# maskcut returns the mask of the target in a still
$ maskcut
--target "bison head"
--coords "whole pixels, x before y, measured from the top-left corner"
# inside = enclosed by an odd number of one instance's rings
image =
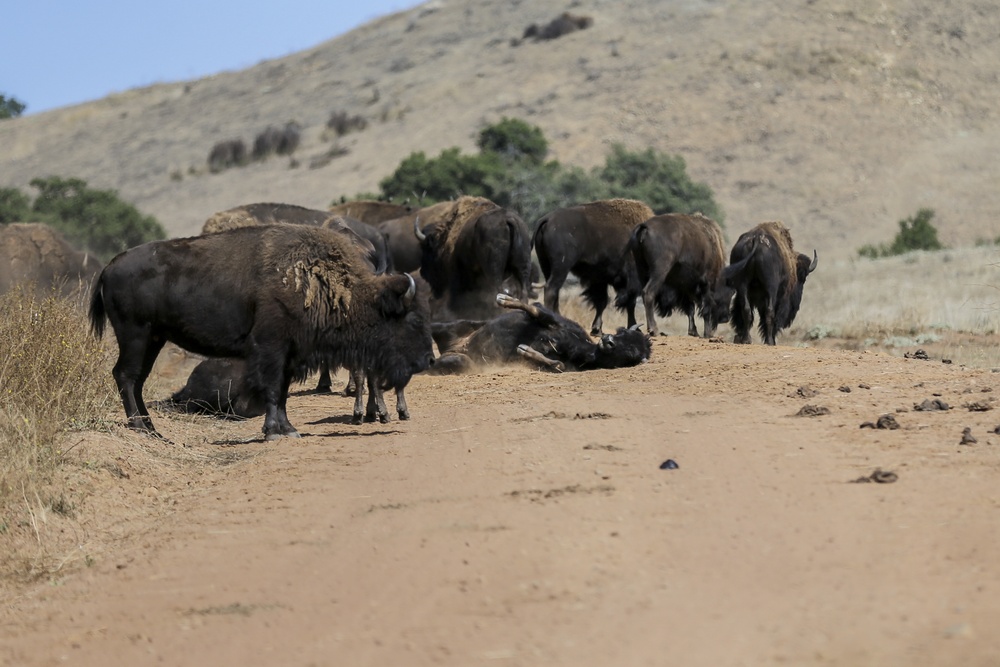
[[[430,311],[426,286],[408,274],[382,276],[384,282],[377,301],[386,325],[365,333],[367,347],[371,361],[368,367],[384,380],[386,386],[396,388],[405,386],[413,375],[427,369],[433,362],[433,342],[431,334]]]
[[[598,344],[593,364],[596,368],[618,368],[634,366],[647,361],[651,354],[651,341],[648,335],[639,330],[639,324],[629,328],[619,327],[614,335],[607,334],[603,336]]]

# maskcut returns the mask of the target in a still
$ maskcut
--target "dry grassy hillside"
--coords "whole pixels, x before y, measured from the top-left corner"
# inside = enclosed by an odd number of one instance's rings
[[[693,176],[712,185],[726,212],[730,235],[764,219],[784,219],[803,246],[819,248],[822,257],[846,257],[862,244],[890,239],[898,221],[922,206],[935,208],[943,242],[957,246],[995,235],[994,221],[1000,206],[1000,167],[993,158],[1000,146],[999,87],[1000,17],[986,1],[868,0],[805,0],[797,3],[691,1],[435,0],[415,9],[386,17],[305,52],[200,80],[131,90],[94,102],[0,123],[0,185],[26,187],[32,177],[53,174],[85,178],[92,186],[114,188],[177,235],[195,233],[209,213],[251,201],[276,200],[320,207],[338,195],[376,190],[378,181],[412,150],[435,153],[453,144],[472,151],[474,134],[486,123],[514,115],[542,127],[558,160],[588,167],[601,162],[610,141],[636,148],[650,146],[684,155]],[[249,143],[267,126],[295,119],[306,128],[294,169],[285,157],[211,176],[204,167],[209,150],[219,140],[241,137]],[[566,9],[594,17],[594,27],[550,42],[511,44],[530,23],[547,21]],[[346,154],[326,161],[333,143],[322,138],[325,122],[334,110],[365,116],[369,128],[339,140]]]

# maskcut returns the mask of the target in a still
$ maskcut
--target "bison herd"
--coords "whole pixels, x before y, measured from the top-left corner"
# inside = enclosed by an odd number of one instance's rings
[[[120,351],[112,373],[131,429],[156,435],[142,391],[159,352],[168,341],[206,358],[171,400],[182,409],[240,417],[264,416],[265,439],[299,436],[285,413],[290,384],[319,372],[318,392],[331,390],[330,371],[345,367],[351,378],[346,392],[356,393],[353,421],[389,419],[382,392],[395,390],[399,419],[409,419],[404,390],[413,374],[471,372],[486,365],[524,361],[542,370],[575,371],[629,367],[648,360],[657,319],[678,310],[688,316],[688,334],[698,336],[695,314],[703,320],[702,335],[712,337],[720,323],[732,322],[736,343],[749,343],[756,310],[762,340],[770,346],[797,315],[806,278],[818,260],[795,251],[789,231],[779,222],[765,222],[740,235],[726,259],[721,226],[701,214],[656,214],[641,201],[610,199],[554,210],[536,222],[533,235],[517,213],[480,197],[464,197],[420,208],[370,201],[347,202],[322,211],[287,204],[255,203],[211,215],[199,236],[146,243],[114,257],[93,282],[89,318],[98,338],[110,321]],[[579,279],[583,297],[596,311],[589,331],[560,314],[560,291],[571,272]],[[603,333],[603,313],[609,303],[609,288],[615,289],[614,307],[625,312],[628,324],[612,334]],[[532,253],[545,280],[543,303],[533,303]],[[640,332],[634,309],[641,296],[648,332]]]

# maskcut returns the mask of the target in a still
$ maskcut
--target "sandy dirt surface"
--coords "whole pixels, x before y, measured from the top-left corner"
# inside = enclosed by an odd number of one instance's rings
[[[90,557],[48,582],[9,591],[0,610],[0,662],[6,665],[707,665],[990,665],[1000,662],[1000,563],[1000,436],[993,432],[1000,419],[993,407],[1000,375],[954,364],[871,353],[789,347],[739,346],[683,337],[656,339],[651,362],[635,369],[558,375],[517,367],[460,377],[416,377],[409,392],[412,421],[351,426],[350,399],[299,393],[290,400],[289,416],[304,438],[261,443],[260,420],[228,422],[156,414],[157,424],[173,445],[133,436],[117,439],[119,471],[106,465],[83,516],[103,515],[103,543],[81,517]],[[96,435],[80,446],[81,456],[97,456],[114,438]],[[899,423],[897,430],[860,428],[888,413]],[[854,483],[878,470],[895,472],[893,483]],[[951,409],[919,412],[913,406],[937,399]],[[966,427],[978,442],[960,445]]]

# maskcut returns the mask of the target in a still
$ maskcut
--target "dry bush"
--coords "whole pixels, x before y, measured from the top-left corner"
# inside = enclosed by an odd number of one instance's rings
[[[32,286],[22,286],[0,296],[0,401],[0,532],[6,532],[15,505],[22,507],[40,493],[64,458],[64,435],[67,431],[93,426],[106,418],[118,401],[111,381],[112,354],[90,334],[81,296],[66,299],[53,293],[46,297],[36,295]],[[60,494],[55,500],[45,501],[49,509],[58,513],[69,505]]]

